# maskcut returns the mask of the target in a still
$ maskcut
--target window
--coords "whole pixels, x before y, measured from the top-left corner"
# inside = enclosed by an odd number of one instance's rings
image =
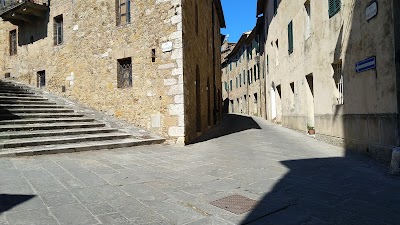
[[[250,70],[250,80],[249,84],[251,84],[253,82],[252,78],[253,72],[252,71],[252,67]]]
[[[246,84],[246,73],[244,69],[243,72],[243,84]]]
[[[238,81],[238,77],[236,77],[236,88],[240,87],[239,86]]]
[[[344,80],[342,70],[342,63],[340,60],[340,62],[332,64],[332,65],[334,72],[334,78],[338,93],[336,96],[336,101],[337,105],[343,105],[344,103]]]
[[[232,69],[232,63],[229,64],[230,68],[230,72]]]
[[[328,0],[329,8],[329,12],[328,10],[329,16],[330,18],[334,16],[336,13],[340,11],[341,5],[341,0]]]
[[[63,42],[63,15],[58,15],[60,16],[54,17],[53,35],[54,33],[54,45],[61,45]]]
[[[13,30],[11,31],[10,31],[9,35],[9,39],[10,43],[9,44],[10,52],[10,56],[16,55],[17,53],[17,30]]]
[[[278,4],[278,0],[274,0],[274,6],[273,4],[274,10],[274,14],[276,15],[277,14]]]
[[[116,24],[117,26],[124,25],[130,23],[130,0],[116,0]]]
[[[239,74],[239,85],[241,88],[242,84],[242,76],[243,75]]]
[[[132,61],[130,57],[128,58],[120,59],[118,60],[117,75],[117,87],[120,88],[125,88],[132,87]]]
[[[157,50],[153,49],[152,48],[151,53],[152,62],[155,62],[156,60],[156,51]]]
[[[228,91],[228,87],[227,82],[224,82],[225,90]]]
[[[267,67],[267,73],[269,73],[269,55],[267,55],[267,61],[266,59]]]
[[[195,5],[195,30],[197,35],[198,35],[199,29],[199,14],[197,0],[196,0]]]
[[[291,21],[288,25],[288,48],[289,56],[292,52],[293,54],[293,22]]]
[[[254,73],[254,79],[256,82],[257,78],[257,71],[256,73],[257,69],[256,71],[256,65],[254,65],[254,71],[253,69]],[[259,78],[259,77],[258,76],[258,78]]]
[[[307,13],[305,28],[305,39],[308,39],[310,37],[311,31],[311,11],[310,0],[307,0],[304,4],[305,9]]]

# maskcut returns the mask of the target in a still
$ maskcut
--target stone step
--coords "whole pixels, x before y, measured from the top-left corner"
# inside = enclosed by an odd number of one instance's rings
[[[15,85],[11,83],[0,83],[0,89],[5,90],[25,90],[26,88],[27,87],[19,86]]]
[[[3,110],[5,109],[0,109],[0,114],[6,114],[13,113],[11,114],[18,113],[72,113],[75,111],[71,109],[60,108],[62,109],[56,108],[38,108],[40,109],[34,108],[17,108],[15,109],[11,109]]]
[[[6,114],[0,115],[0,120],[18,119],[29,118],[56,118],[75,117],[81,117],[85,116],[83,114],[73,113],[16,113],[12,114]]]
[[[130,134],[120,133],[105,133],[101,134],[85,134],[77,135],[63,136],[49,137],[29,138],[25,138],[9,140],[0,140],[0,147],[2,146],[3,150],[7,148],[13,148],[26,147],[48,145],[56,145],[73,143],[84,142],[98,141],[113,140],[118,140],[128,138],[132,136]]]
[[[19,96],[23,97],[36,96],[34,93],[32,93],[25,91],[9,91],[1,90],[0,88],[0,95],[3,96]]]
[[[12,88],[4,87],[0,87],[0,93],[22,93],[20,94],[27,93],[33,93],[30,90],[22,88]]]
[[[13,139],[28,138],[41,137],[62,136],[75,135],[86,134],[90,134],[109,133],[118,132],[118,129],[102,127],[98,128],[94,128],[72,129],[68,129],[52,130],[48,130],[26,131],[4,132],[0,132],[0,139]]]
[[[28,119],[22,119],[6,120],[0,121],[0,125],[23,124],[31,124],[54,123],[58,123],[77,122],[92,122],[95,120],[92,118],[82,118],[76,117],[78,118],[48,118]]]
[[[100,141],[96,141],[80,143],[66,144],[56,145],[42,146],[32,147],[16,148],[5,150],[0,150],[0,157],[30,156],[48,154],[67,153],[85,151],[89,151],[107,149],[112,149],[130,147],[144,145],[156,144],[160,144],[164,142],[164,139],[152,139],[140,140],[132,138],[128,138],[126,139],[116,140]]]
[[[56,105],[56,103],[48,101],[32,101],[16,100],[0,100],[0,104],[9,104],[16,105],[20,104],[27,105]]]
[[[47,101],[49,100],[41,97],[25,97],[9,96],[0,96],[0,101],[13,100],[13,101],[17,100],[22,101]]]
[[[0,108],[10,109],[15,108],[64,108],[67,106],[59,105],[42,105],[20,104],[1,104],[0,102]]]
[[[65,129],[88,128],[103,127],[105,127],[105,124],[101,123],[93,122],[80,122],[78,123],[72,122],[68,123],[62,123],[42,124],[29,124],[9,125],[0,125],[0,132],[11,131],[25,131],[42,130],[46,130]]]

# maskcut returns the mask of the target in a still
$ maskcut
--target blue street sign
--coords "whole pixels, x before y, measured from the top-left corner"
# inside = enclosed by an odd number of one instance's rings
[[[358,73],[373,69],[377,68],[376,67],[376,56],[374,56],[367,59],[361,61],[356,64],[356,72]]]

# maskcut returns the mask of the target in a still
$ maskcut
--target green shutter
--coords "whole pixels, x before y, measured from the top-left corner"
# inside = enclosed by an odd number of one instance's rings
[[[329,17],[332,17],[340,10],[341,6],[341,0],[328,0],[329,8]]]
[[[288,51],[290,55],[293,51],[293,25],[292,20],[288,25]]]

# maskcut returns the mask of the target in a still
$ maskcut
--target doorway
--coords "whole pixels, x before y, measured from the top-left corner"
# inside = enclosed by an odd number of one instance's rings
[[[307,129],[314,128],[315,119],[314,96],[314,88],[313,75],[312,73],[306,76],[305,75],[308,86],[306,94],[307,104]]]

